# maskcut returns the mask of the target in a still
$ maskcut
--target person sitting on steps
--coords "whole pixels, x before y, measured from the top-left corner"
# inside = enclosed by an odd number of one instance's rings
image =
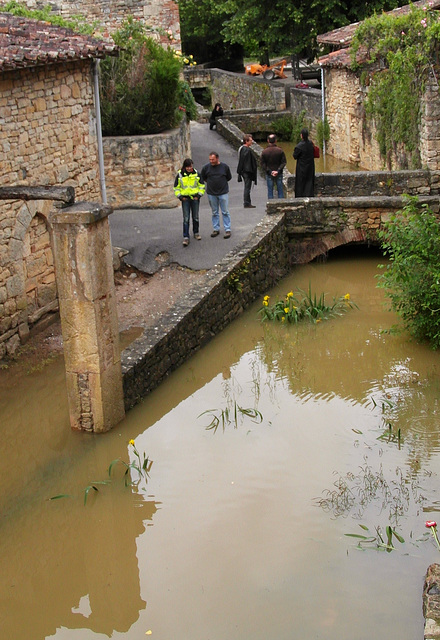
[[[223,110],[220,103],[216,103],[209,119],[210,126],[210,130],[211,130],[215,127],[216,129],[216,118],[218,117],[222,117],[223,115]]]

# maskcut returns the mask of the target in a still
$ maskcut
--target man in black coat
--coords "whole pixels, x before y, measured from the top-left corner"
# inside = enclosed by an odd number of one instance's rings
[[[237,168],[238,180],[239,182],[243,180],[244,184],[244,208],[255,208],[255,205],[251,205],[251,195],[250,195],[252,183],[253,181],[257,186],[257,171],[258,167],[256,159],[250,148],[253,143],[253,138],[249,133],[243,136],[243,144],[238,151],[239,159]]]
[[[315,164],[314,159],[314,143],[308,138],[309,134],[308,129],[304,128],[301,132],[301,140],[296,146],[293,153],[293,157],[297,160],[295,179],[295,197],[314,197]]]

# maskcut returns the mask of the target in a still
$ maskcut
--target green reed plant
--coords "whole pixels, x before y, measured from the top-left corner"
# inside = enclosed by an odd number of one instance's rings
[[[306,320],[313,323],[317,323],[330,318],[342,315],[352,308],[358,308],[356,304],[352,301],[349,293],[339,297],[334,297],[330,304],[326,303],[325,294],[321,293],[319,296],[311,290],[311,284],[306,292],[299,288],[295,292],[289,291],[283,299],[278,300],[273,304],[270,303],[270,296],[266,295],[263,299],[262,306],[259,312],[262,317],[262,321],[271,320],[291,324],[296,324],[301,321]]]
[[[108,474],[111,478],[112,471],[115,466],[119,464],[125,466],[124,480],[125,478],[125,486],[138,486],[142,479],[147,483],[149,478],[149,473],[153,462],[146,456],[145,452],[141,455],[135,445],[135,442],[132,438],[129,443],[136,459],[129,464],[120,458],[113,460],[110,464],[108,470]],[[103,481],[96,481],[90,482],[84,490],[84,505],[86,505],[88,497],[91,491],[99,492],[98,486],[102,486],[111,484],[111,480],[105,480]],[[51,497],[47,500],[52,501],[63,498],[74,497],[70,494],[63,493]],[[138,477],[135,481],[131,480],[130,471],[135,471]]]
[[[233,424],[235,429],[237,429],[239,422],[246,418],[250,418],[255,423],[260,424],[263,419],[261,412],[253,408],[242,408],[235,400],[232,407],[232,408],[227,407],[224,409],[214,409],[206,410],[197,417],[199,418],[207,414],[210,417],[211,421],[205,428],[207,430],[211,430],[215,433],[221,424],[223,433],[228,425]]]
[[[132,439],[128,442],[136,459],[129,463],[126,462],[120,458],[114,460],[109,464],[108,473],[110,477],[114,466],[120,464],[125,467],[124,477],[126,486],[131,485],[138,485],[143,478],[148,483],[150,468],[151,470],[152,462],[146,455],[144,451],[142,458],[135,445],[135,441]],[[130,471],[135,471],[138,475],[137,481],[132,481]]]
[[[391,526],[387,524],[384,534],[380,526],[375,526],[375,534],[370,534],[369,529],[366,525],[360,524],[359,527],[370,535],[356,534],[344,534],[345,536],[354,538],[358,540],[357,548],[364,550],[365,547],[374,548],[387,551],[388,553],[394,550],[393,539],[397,540],[401,545],[405,542],[404,538]]]

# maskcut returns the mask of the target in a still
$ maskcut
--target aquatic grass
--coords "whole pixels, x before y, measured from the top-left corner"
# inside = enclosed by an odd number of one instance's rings
[[[209,424],[204,428],[207,430],[212,430],[214,434],[221,424],[223,433],[228,425],[233,424],[235,429],[237,429],[239,422],[245,418],[250,418],[255,423],[260,424],[263,419],[261,412],[253,408],[242,408],[235,400],[231,410],[228,406],[224,409],[210,409],[199,414],[198,419],[205,415],[210,416],[211,420]]]
[[[312,292],[310,283],[307,292],[299,288],[295,292],[291,291],[287,293],[285,297],[270,305],[270,295],[264,296],[261,307],[258,313],[262,316],[262,321],[277,321],[290,324],[296,324],[302,321],[307,320],[312,323],[318,323],[322,321],[342,315],[352,308],[358,308],[356,304],[352,301],[349,293],[339,297],[334,297],[331,304],[326,303],[325,293],[317,294]]]
[[[98,481],[90,484],[85,488],[84,493],[84,505],[86,505],[88,496],[90,492],[92,489],[96,492],[100,492],[96,485],[107,485],[111,483],[108,481]]]
[[[125,482],[125,486],[138,486],[142,479],[147,483],[149,478],[149,473],[153,463],[145,453],[141,456],[135,445],[135,441],[130,439],[129,443],[136,458],[133,462],[128,463],[120,458],[113,460],[108,467],[108,474],[110,478],[113,468],[118,464],[124,465],[125,469],[124,478]],[[84,505],[86,505],[88,497],[91,491],[99,492],[98,485],[111,485],[111,480],[106,480],[102,481],[96,481],[90,482],[84,490]],[[63,493],[48,498],[49,502],[59,499],[73,497],[72,495]],[[137,481],[131,480],[130,471],[135,470],[138,475]]]
[[[426,500],[419,492],[420,487],[408,471],[405,475],[398,466],[395,470],[394,474],[395,479],[388,480],[385,476],[381,464],[378,470],[374,470],[365,457],[364,464],[360,466],[357,475],[350,472],[343,476],[335,472],[336,478],[331,489],[324,490],[321,498],[315,498],[315,503],[325,511],[332,512],[334,517],[346,516],[350,513],[354,513],[355,517],[362,518],[370,503],[379,503],[381,511],[388,509],[388,518],[394,525],[398,524],[400,518],[407,512],[412,501],[416,504],[421,504]]]
[[[137,486],[143,478],[148,483],[149,476],[149,472],[153,463],[146,455],[144,451],[142,458],[135,445],[135,442],[132,438],[129,442],[136,459],[129,464],[120,458],[114,459],[110,464],[108,470],[108,475],[111,477],[112,470],[114,466],[120,464],[125,467],[125,471],[124,475],[125,481],[125,486],[132,485]],[[138,480],[135,482],[130,479],[132,470],[138,473]]]
[[[357,539],[358,541],[357,548],[361,550],[373,547],[380,550],[384,550],[389,553],[395,549],[393,542],[393,538],[402,544],[406,541],[404,539],[392,526],[387,525],[385,529],[386,542],[380,525],[375,527],[375,535],[354,534],[350,533],[344,534],[345,536]],[[359,524],[360,528],[369,533],[369,528],[365,525]]]

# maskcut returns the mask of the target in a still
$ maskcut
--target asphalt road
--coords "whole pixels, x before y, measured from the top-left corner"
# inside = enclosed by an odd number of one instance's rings
[[[193,122],[191,126],[191,141],[192,157],[196,169],[200,172],[203,165],[208,163],[210,151],[215,151],[219,153],[220,160],[229,164],[233,178],[230,182],[229,207],[231,218],[231,238],[223,239],[223,226],[220,235],[215,238],[209,237],[212,231],[211,212],[206,194],[201,200],[200,211],[200,233],[203,240],[197,241],[192,238],[188,247],[182,246],[182,213],[180,203],[176,197],[176,209],[127,209],[115,211],[109,218],[113,246],[122,248],[130,252],[124,259],[126,263],[146,273],[155,273],[163,263],[155,257],[165,251],[169,256],[167,262],[175,263],[193,270],[210,269],[247,237],[249,233],[265,215],[267,198],[267,190],[264,176],[258,178],[258,185],[252,187],[251,197],[256,209],[243,209],[243,183],[238,183],[236,170],[238,161],[237,150],[233,148],[214,130],[209,130],[209,125]],[[173,184],[169,184],[169,189],[173,191]]]

